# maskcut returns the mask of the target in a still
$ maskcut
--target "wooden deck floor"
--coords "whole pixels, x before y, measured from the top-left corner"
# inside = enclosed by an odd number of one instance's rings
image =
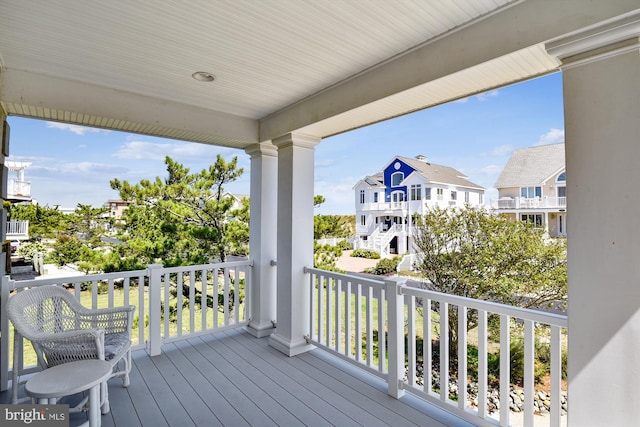
[[[319,349],[290,358],[270,347],[267,339],[257,339],[243,330],[235,330],[200,337],[165,345],[161,356],[151,357],[144,351],[134,352],[130,386],[125,389],[119,379],[112,380],[109,387],[111,412],[102,416],[102,426],[132,427],[139,426],[303,426],[468,426],[466,422],[409,395],[397,401],[386,394],[386,384],[379,379]],[[71,427],[86,420],[86,414],[72,414]],[[0,402],[7,403],[9,392],[0,393]]]

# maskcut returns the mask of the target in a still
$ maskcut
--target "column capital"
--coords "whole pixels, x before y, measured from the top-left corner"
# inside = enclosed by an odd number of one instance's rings
[[[251,157],[258,156],[270,156],[277,157],[277,147],[273,145],[270,141],[266,141],[251,145],[245,148],[245,153]]]
[[[274,139],[272,143],[279,149],[285,148],[291,146],[295,146],[313,149],[317,145],[321,142],[321,138],[316,137],[302,134],[294,133],[290,133]]]
[[[640,49],[640,12],[636,11],[611,20],[601,23],[553,40],[544,45],[548,53],[563,62],[563,68],[574,66],[590,62],[631,51]]]

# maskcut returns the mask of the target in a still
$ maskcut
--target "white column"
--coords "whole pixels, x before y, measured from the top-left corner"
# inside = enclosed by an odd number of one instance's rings
[[[310,307],[308,277],[304,272],[304,267],[313,267],[313,245],[314,147],[320,142],[319,138],[295,134],[289,134],[272,141],[278,149],[278,188],[277,253],[278,257],[277,276],[277,324],[276,333],[270,336],[270,345],[291,357],[314,348],[306,343],[305,336],[309,334],[308,328]]]
[[[621,22],[613,23],[547,46],[548,51],[563,60],[566,150],[568,215],[572,216],[568,224],[569,334],[569,426],[621,426],[635,424],[640,420],[640,405],[635,397],[640,379],[640,250],[640,46],[640,13]]]
[[[267,141],[249,147],[245,150],[251,159],[250,204],[250,258],[253,262],[251,296],[251,320],[247,328],[250,333],[259,338],[269,335],[273,332],[276,319],[276,275],[277,243],[277,172],[278,164],[276,147]]]

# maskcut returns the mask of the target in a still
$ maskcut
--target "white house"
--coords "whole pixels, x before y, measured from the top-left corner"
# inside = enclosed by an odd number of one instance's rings
[[[467,180],[465,175],[450,167],[430,163],[426,157],[419,155],[415,159],[396,156],[377,174],[365,177],[354,186],[356,218],[356,247],[372,249],[384,256],[391,254],[402,254],[411,251],[411,229],[412,219],[415,214],[422,215],[430,208],[437,207],[446,208],[451,207],[478,206],[484,204],[484,188]]]
[[[538,227],[544,227],[551,237],[566,236],[567,218],[567,213],[565,153],[565,143],[532,147],[516,150],[509,159],[495,185],[499,192],[499,199],[491,201],[491,207],[494,212],[502,214],[514,219],[532,222]]]

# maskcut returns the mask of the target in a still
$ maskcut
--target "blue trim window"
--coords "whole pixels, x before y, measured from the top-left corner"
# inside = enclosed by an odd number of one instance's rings
[[[404,173],[402,172],[396,172],[391,175],[391,184],[393,187],[400,186],[401,183],[404,179]]]

